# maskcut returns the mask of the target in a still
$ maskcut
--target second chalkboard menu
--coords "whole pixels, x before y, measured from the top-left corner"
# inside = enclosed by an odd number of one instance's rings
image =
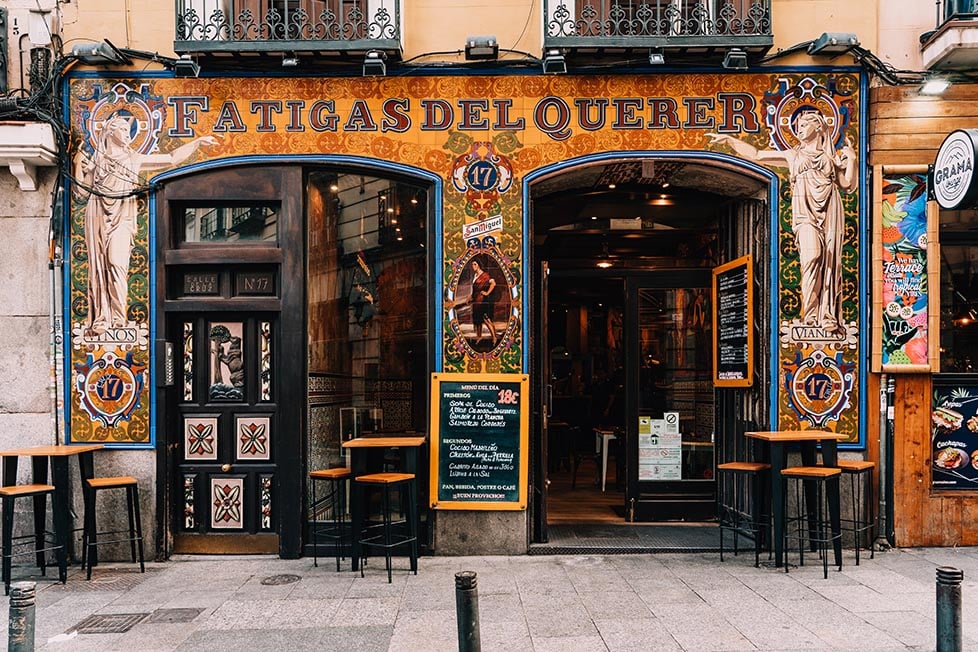
[[[752,385],[753,379],[754,336],[753,329],[753,289],[752,256],[747,255],[715,268],[713,273],[714,341],[714,385],[718,387],[746,387]]]
[[[436,509],[519,510],[527,508],[528,458],[528,376],[520,374],[462,374],[441,373],[432,375],[431,486],[431,506]]]

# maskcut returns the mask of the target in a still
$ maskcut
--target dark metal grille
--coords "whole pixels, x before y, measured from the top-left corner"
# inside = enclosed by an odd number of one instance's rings
[[[771,36],[771,0],[546,0],[547,18],[546,34],[549,40],[564,37],[712,37]]]
[[[128,632],[134,626],[147,617],[147,613],[136,613],[132,614],[114,614],[94,615],[87,617],[68,631],[76,631],[80,634],[111,634]]]

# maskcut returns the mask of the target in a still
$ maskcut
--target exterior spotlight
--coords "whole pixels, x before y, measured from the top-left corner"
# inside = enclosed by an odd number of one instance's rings
[[[466,39],[465,52],[465,60],[493,60],[498,58],[498,43],[495,36],[468,36]]]
[[[386,62],[387,56],[384,52],[377,50],[370,50],[366,53],[363,65],[362,73],[364,77],[377,76],[386,76]]]
[[[282,67],[297,67],[299,64],[299,57],[290,54],[283,57],[282,62]]]
[[[662,65],[665,63],[665,59],[664,54],[660,51],[653,51],[655,50],[649,52],[649,65]]]
[[[99,43],[85,42],[74,45],[71,51],[71,55],[86,64],[103,64],[107,63],[124,64],[132,63],[130,59],[110,42],[106,39]]]
[[[825,32],[810,44],[807,51],[811,55],[839,55],[847,53],[854,48],[859,46],[860,42],[855,33],[830,32]]]
[[[746,52],[739,48],[731,48],[726,54],[722,64],[725,69],[730,70],[748,70],[747,56]]]
[[[947,79],[939,77],[933,77],[926,79],[919,89],[918,93],[921,95],[934,96],[938,96],[942,94],[950,87],[951,83]]]
[[[200,67],[189,55],[183,54],[173,64],[173,72],[176,77],[198,77],[200,73]]]
[[[565,59],[562,53],[558,50],[548,50],[542,62],[543,74],[563,74],[567,73],[567,67]]]

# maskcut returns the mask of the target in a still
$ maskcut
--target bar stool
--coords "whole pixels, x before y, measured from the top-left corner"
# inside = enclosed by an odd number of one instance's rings
[[[853,460],[839,460],[838,464],[843,476],[850,479],[852,503],[852,518],[842,519],[843,529],[853,533],[855,550],[855,563],[859,566],[863,535],[868,532],[870,536],[869,541],[869,549],[873,560],[875,553],[873,545],[876,535],[876,525],[875,512],[872,501],[873,491],[873,475],[876,465],[873,461]]]
[[[729,462],[717,465],[718,480],[717,489],[718,512],[720,536],[720,560],[723,561],[724,545],[724,530],[733,531],[734,545],[734,555],[738,555],[738,537],[742,535],[754,540],[755,567],[759,566],[760,553],[763,536],[768,527],[768,515],[763,513],[763,487],[767,486],[770,464],[757,462]]]
[[[825,515],[825,486],[826,482],[841,475],[841,470],[836,467],[812,466],[797,466],[783,469],[781,473],[785,488],[785,515],[784,542],[785,551],[789,550],[788,539],[797,539],[799,543],[799,565],[804,566],[804,549],[806,541],[816,547],[823,560],[823,575],[827,579],[828,544],[834,542],[837,538],[841,539],[841,534],[835,535],[829,531],[829,525]],[[803,490],[806,483],[812,483],[814,487],[814,505],[805,504],[803,509]],[[795,508],[794,515],[788,512],[787,507],[790,502],[789,484],[794,484]],[[786,574],[789,569],[787,560],[784,565]]]
[[[141,573],[145,572],[143,549],[143,538],[138,497],[138,486],[135,478],[126,476],[90,478],[86,482],[85,524],[83,538],[83,549],[87,580],[91,579],[92,569],[97,560],[97,547],[105,544],[129,542],[132,562],[137,562],[137,553]],[[96,513],[97,495],[100,490],[125,489],[126,493],[128,524],[128,530],[118,530],[98,531]],[[123,537],[107,540],[99,540],[99,535],[128,535]]]
[[[361,550],[360,571],[363,578],[368,548],[376,548],[384,550],[389,584],[392,582],[392,549],[402,545],[408,545],[411,569],[417,575],[418,540],[417,535],[417,511],[415,475],[411,473],[385,472],[362,475],[355,478],[354,482],[359,484],[362,489],[364,504],[369,505],[369,487],[380,487],[382,494],[382,522],[363,526],[360,532],[356,534]],[[398,492],[398,501],[400,505],[400,512],[406,516],[402,519],[392,520],[391,495],[395,488]]]
[[[0,509],[2,509],[2,544],[2,578],[4,583],[5,595],[9,595],[13,557],[35,554],[37,565],[41,568],[42,576],[46,574],[46,552],[57,551],[59,574],[59,580],[64,584],[67,578],[67,556],[64,546],[56,543],[49,545],[48,537],[53,534],[45,530],[47,497],[54,494],[55,486],[46,484],[0,486]],[[18,498],[33,498],[34,534],[13,537],[14,513],[14,505]],[[13,553],[13,542],[32,538],[35,542],[34,550]]]
[[[312,505],[313,521],[310,525],[310,541],[313,548],[314,566],[318,567],[318,544],[321,539],[334,542],[335,550],[336,570],[339,571],[342,557],[342,547],[346,538],[346,486],[352,472],[343,466],[309,472],[309,477],[312,484]],[[322,524],[315,518],[321,507],[329,509],[330,519]],[[327,482],[327,492],[321,499],[317,499],[317,485],[321,482]]]

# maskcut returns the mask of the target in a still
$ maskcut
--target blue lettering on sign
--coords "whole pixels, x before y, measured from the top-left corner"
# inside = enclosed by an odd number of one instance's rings
[[[494,189],[498,183],[499,177],[496,167],[489,162],[485,161],[476,161],[469,166],[467,170],[467,181],[469,186],[480,191],[486,191]]]
[[[832,387],[832,379],[826,374],[813,373],[804,382],[804,390],[807,397],[811,400],[826,400],[831,397]]]
[[[121,378],[116,375],[104,375],[97,380],[96,387],[96,394],[104,401],[117,401],[122,397],[124,389],[124,384]]]

